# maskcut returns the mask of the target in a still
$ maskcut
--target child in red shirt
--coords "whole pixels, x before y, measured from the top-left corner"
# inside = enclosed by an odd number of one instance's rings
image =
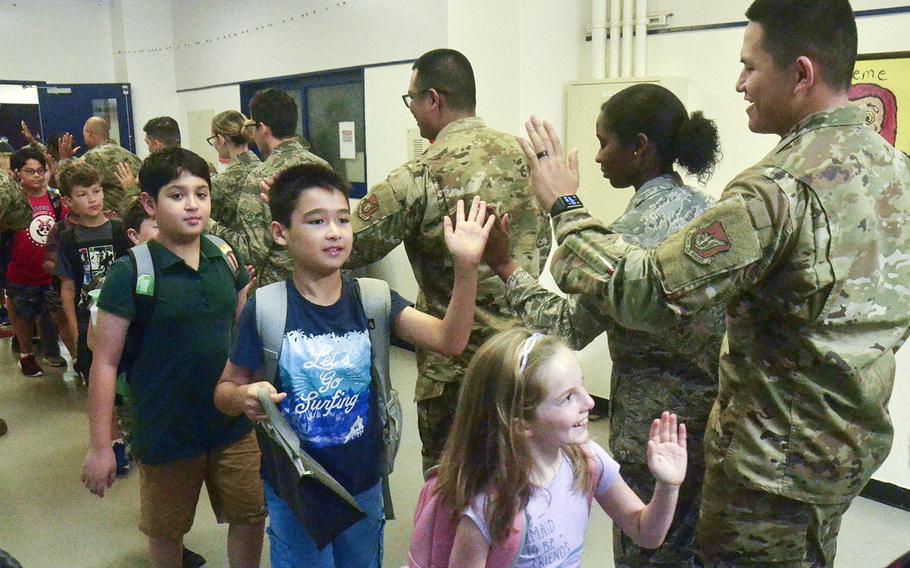
[[[66,215],[66,210],[59,202],[59,196],[49,193],[46,181],[46,160],[42,153],[32,148],[25,148],[12,155],[11,166],[23,192],[32,205],[33,217],[29,227],[15,234],[10,262],[6,272],[9,305],[13,315],[13,328],[19,341],[20,351],[19,368],[25,376],[38,377],[44,374],[34,357],[32,334],[34,325],[50,314],[58,325],[65,321],[59,294],[53,284],[53,278],[44,268],[45,247],[51,228]],[[45,359],[50,362],[60,358],[56,331],[52,323],[42,327],[45,346]]]

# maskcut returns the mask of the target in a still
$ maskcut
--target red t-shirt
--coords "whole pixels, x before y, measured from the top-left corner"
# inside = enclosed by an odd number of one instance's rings
[[[11,257],[6,273],[7,283],[22,286],[39,286],[52,284],[52,276],[44,270],[43,265],[45,258],[45,246],[51,229],[57,221],[55,216],[50,196],[46,193],[36,197],[28,196],[33,212],[33,216],[29,227],[15,233]],[[61,205],[61,219],[66,217],[66,208]]]

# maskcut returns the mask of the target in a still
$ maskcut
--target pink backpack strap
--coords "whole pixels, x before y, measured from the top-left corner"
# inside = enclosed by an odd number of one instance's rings
[[[433,471],[419,495],[414,517],[414,524],[408,558],[408,568],[447,568],[450,558],[459,519],[453,520],[450,509],[442,502],[441,497],[437,492],[437,472]],[[525,513],[521,511],[513,522],[509,535],[503,543],[491,545],[486,564],[486,568],[512,568],[525,541],[527,529]]]
[[[492,544],[486,561],[485,568],[512,568],[516,562],[527,535],[527,521],[525,511],[520,511],[514,520],[508,536],[505,541],[499,544]]]
[[[442,568],[447,566],[453,545],[457,524],[452,519],[451,511],[442,503],[441,496],[436,492],[438,478],[437,473],[433,472],[425,484],[419,496],[414,517],[414,525],[409,552],[408,568]]]

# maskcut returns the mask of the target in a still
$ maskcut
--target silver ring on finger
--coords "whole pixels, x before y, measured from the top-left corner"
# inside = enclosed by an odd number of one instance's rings
[[[549,155],[547,150],[545,150],[538,152],[536,155],[537,159],[539,160],[545,157],[548,157]]]

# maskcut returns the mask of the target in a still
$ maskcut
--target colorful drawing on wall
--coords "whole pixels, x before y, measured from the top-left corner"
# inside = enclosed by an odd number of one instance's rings
[[[910,152],[910,52],[860,55],[856,64],[853,77],[853,85],[849,93],[850,100],[862,106],[866,112],[866,123],[879,133],[890,143],[905,153]]]

